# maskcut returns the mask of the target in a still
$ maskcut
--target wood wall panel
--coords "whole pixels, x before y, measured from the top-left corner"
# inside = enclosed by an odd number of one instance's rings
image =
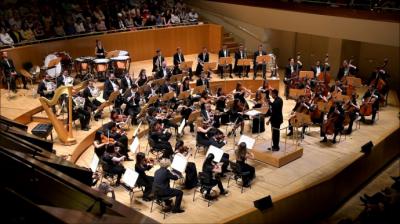
[[[8,50],[10,58],[13,59],[17,69],[20,69],[23,63],[29,61],[35,64],[42,66],[45,57],[53,52],[64,51],[68,52],[72,58],[83,56],[94,56],[95,39],[101,39],[106,50],[127,50],[130,54],[133,61],[138,61],[151,59],[155,54],[156,49],[160,48],[165,56],[172,56],[175,52],[177,46],[181,46],[185,54],[189,54],[198,53],[204,46],[209,48],[212,53],[218,51],[221,45],[222,27],[218,25],[210,24],[204,24],[192,26],[163,28],[152,30],[146,30],[107,34],[102,35],[85,37],[67,40],[62,40],[13,48]]]

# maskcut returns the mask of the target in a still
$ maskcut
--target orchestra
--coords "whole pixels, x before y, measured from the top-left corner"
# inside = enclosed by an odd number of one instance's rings
[[[152,192],[155,187],[165,187],[166,178],[174,180],[185,175],[185,188],[190,189],[198,185],[197,171],[195,162],[188,162],[184,173],[163,170],[169,165],[166,161],[172,160],[177,155],[190,159],[191,150],[183,141],[184,134],[178,135],[179,122],[185,121],[191,132],[195,132],[196,146],[224,148],[232,136],[236,147],[234,154],[239,167],[247,173],[242,180],[243,186],[248,188],[255,177],[255,168],[246,162],[250,159],[254,159],[254,155],[248,150],[245,143],[236,144],[235,137],[238,128],[240,135],[246,134],[245,127],[246,121],[252,119],[253,134],[265,131],[265,126],[271,125],[270,135],[272,140],[271,146],[265,148],[274,152],[281,149],[280,135],[281,127],[286,121],[288,130],[287,136],[296,136],[297,128],[300,128],[300,138],[304,138],[307,127],[313,124],[318,125],[322,144],[328,143],[328,136],[332,134],[332,144],[337,143],[337,136],[341,134],[352,134],[355,121],[365,121],[367,116],[371,116],[373,124],[383,99],[387,96],[389,77],[386,70],[387,59],[372,72],[371,76],[366,82],[368,89],[362,97],[361,104],[355,86],[347,79],[356,75],[358,68],[352,64],[353,60],[344,60],[334,82],[330,82],[330,74],[331,66],[328,62],[328,55],[322,60],[316,60],[314,65],[310,66],[313,76],[300,79],[300,72],[303,67],[299,53],[296,58],[290,58],[284,71],[285,97],[289,100],[289,89],[304,90],[301,94],[293,97],[296,103],[284,121],[283,110],[284,102],[279,95],[279,90],[272,87],[266,77],[267,67],[266,62],[261,63],[257,62],[257,57],[267,55],[261,44],[254,53],[254,79],[261,68],[263,77],[262,85],[248,87],[238,80],[235,87],[230,93],[226,88],[212,86],[210,71],[204,71],[204,63],[211,61],[206,47],[197,57],[198,62],[195,74],[200,77],[192,83],[192,70],[183,71],[180,65],[186,60],[179,46],[173,57],[173,69],[169,68],[161,50],[157,50],[157,55],[153,57],[153,74],[148,77],[145,69],[141,69],[137,78],[125,71],[120,79],[110,70],[107,75],[102,90],[96,83],[96,79],[89,79],[86,86],[72,94],[72,120],[79,120],[81,129],[87,132],[90,128],[90,120],[93,115],[96,122],[101,118],[104,108],[103,102],[110,100],[112,94],[117,91],[118,95],[111,103],[110,122],[104,123],[94,136],[94,151],[106,164],[106,168],[117,175],[117,185],[125,169],[122,161],[129,161],[129,139],[124,125],[128,124],[137,125],[144,121],[148,126],[147,138],[150,149],[163,154],[156,162],[142,152],[136,153],[135,171],[139,174],[137,184],[144,187],[143,201],[152,201]],[[204,160],[202,172],[214,186],[218,185],[221,195],[227,194],[220,180],[229,169],[229,154],[224,152],[219,163],[213,161],[215,155],[209,154]],[[50,100],[58,87],[78,84],[69,71],[65,69],[56,78],[46,74],[38,85],[37,94]],[[244,46],[240,45],[235,54],[234,67],[218,66],[220,78],[228,68],[231,79],[233,70],[239,78],[248,77],[249,66],[238,66],[238,60],[248,58]],[[104,58],[106,53],[100,41],[96,41],[96,57]],[[160,159],[166,163],[152,177],[145,173],[161,163]],[[180,203],[182,197],[178,191],[173,192],[178,198],[173,211],[181,212]],[[231,56],[225,44],[218,54],[219,58]],[[254,109],[267,111],[254,116],[246,113]],[[225,132],[218,128],[231,124],[231,129]],[[207,188],[205,198],[215,199]],[[200,115],[190,122],[191,115],[196,113]],[[172,146],[174,133],[176,138],[175,151]],[[195,92],[191,90],[199,86],[201,91]],[[173,94],[165,100],[162,97]],[[175,77],[182,74],[182,78]]]

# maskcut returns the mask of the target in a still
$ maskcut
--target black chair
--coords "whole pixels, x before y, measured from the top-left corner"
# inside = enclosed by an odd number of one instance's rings
[[[153,154],[154,156],[155,154],[156,159],[159,160],[164,152],[166,150],[164,149],[158,149],[154,147],[155,145],[155,144],[154,140],[150,137],[148,137],[148,141],[149,151],[148,149],[147,154],[149,154],[149,152]]]
[[[199,191],[202,195],[205,192],[210,191],[216,185],[212,185],[211,182],[211,177],[205,173],[203,172],[199,172],[199,182],[198,186],[194,188],[193,201],[194,202],[197,189],[200,187]],[[204,196],[203,200],[204,198],[207,202],[209,207],[211,203],[211,199],[209,198],[205,198]]]
[[[241,191],[242,194],[243,192],[244,187],[243,184],[243,177],[249,175],[250,173],[249,171],[243,172],[242,173],[238,164],[232,161],[229,161],[230,166],[232,171],[232,175],[229,176],[228,181],[228,186],[227,186],[229,189],[229,184],[231,179],[234,179],[237,185],[238,183],[238,179],[240,179],[242,180],[242,184],[240,185]],[[251,189],[251,184],[250,187]]]
[[[113,185],[116,183],[117,175],[117,174],[110,172],[109,166],[106,162],[101,159],[100,161],[101,167],[101,176],[100,183],[101,183],[103,178],[104,178],[109,181],[110,184]]]
[[[144,192],[145,188],[144,190],[145,187],[140,185],[136,183],[136,184],[133,188],[123,183],[121,183],[121,187],[122,186],[128,191],[130,198],[130,202],[132,205],[132,202],[134,195],[135,192],[134,189],[137,188],[141,191]]]
[[[193,159],[194,158],[195,159],[197,154],[201,149],[202,147],[204,151],[204,152],[208,152],[207,151],[209,147],[201,144],[196,140],[196,149],[194,155]]]
[[[160,196],[159,191],[160,190],[153,186],[153,199],[151,204],[151,208],[150,212],[152,212],[154,202],[158,205],[162,207],[161,213],[163,214],[163,219],[165,219],[166,215],[167,212],[165,211],[166,205],[165,207],[166,201],[171,200],[171,199],[176,196]]]

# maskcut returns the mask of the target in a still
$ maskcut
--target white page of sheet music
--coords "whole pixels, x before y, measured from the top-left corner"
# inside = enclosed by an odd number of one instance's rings
[[[133,188],[134,187],[139,176],[139,174],[135,171],[129,168],[127,168],[121,180],[122,180],[123,184],[124,183],[129,187]]]
[[[133,141],[131,145],[130,146],[130,150],[132,153],[136,153],[137,150],[139,146],[139,138],[136,136]]]
[[[185,170],[188,162],[187,159],[187,158],[180,154],[176,154],[174,157],[173,162],[172,160],[171,168],[182,173],[184,173]]]
[[[224,151],[221,149],[211,145],[208,150],[206,156],[207,157],[210,153],[214,154],[214,161],[218,163],[219,162],[221,161]]]
[[[247,149],[252,149],[255,143],[255,139],[252,138],[245,135],[241,135],[241,136],[237,144],[239,145],[239,144],[243,142],[247,144],[246,145]]]

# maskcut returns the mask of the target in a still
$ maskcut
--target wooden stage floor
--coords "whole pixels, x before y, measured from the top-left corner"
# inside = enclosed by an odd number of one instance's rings
[[[136,193],[131,205],[128,192],[122,187],[115,188],[117,200],[163,223],[213,223],[220,222],[247,210],[253,207],[253,201],[271,195],[273,202],[294,193],[301,191],[327,179],[347,166],[362,155],[360,151],[362,145],[371,140],[375,143],[379,141],[381,137],[391,132],[399,127],[398,115],[399,111],[398,100],[392,92],[389,98],[389,105],[381,109],[377,122],[373,125],[366,125],[362,124],[360,129],[354,130],[353,134],[342,138],[339,144],[323,144],[319,142],[319,128],[312,127],[300,144],[303,149],[303,157],[279,168],[255,161],[248,162],[256,168],[256,178],[251,189],[246,189],[241,195],[240,190],[235,183],[231,182],[228,196],[222,196],[209,207],[207,207],[207,202],[203,201],[198,193],[194,202],[192,200],[194,190],[184,190],[184,194],[182,206],[186,211],[180,214],[168,214],[164,221],[157,205],[150,214],[151,202],[144,202],[141,198],[141,192]],[[38,100],[28,96],[17,98],[5,103],[4,90],[1,90],[1,114],[12,119],[18,116],[17,111],[23,112],[23,108],[34,107]],[[77,161],[78,165],[88,167],[94,154],[93,147],[89,147]],[[108,118],[101,121],[91,121],[92,130],[88,132],[74,131],[74,135],[78,138],[78,142],[85,138],[97,128],[101,126],[102,122],[107,122]],[[56,138],[54,145],[58,155],[66,155],[71,154],[77,145],[66,147],[61,145]],[[287,122],[290,112],[294,105],[294,100],[284,100],[284,108],[283,113],[285,123],[281,126],[287,126]],[[139,68],[145,68],[148,72],[151,67],[151,60],[140,62],[133,62],[133,70],[137,76]],[[189,131],[187,127],[183,139],[188,146],[195,149],[195,138]],[[230,154],[230,158],[234,160],[233,151],[234,138],[227,138],[228,144],[222,148]],[[194,160],[191,156],[190,161],[194,161],[199,172],[205,156],[201,153]],[[266,131],[260,136],[266,139],[271,139],[270,127],[266,127]],[[249,120],[245,122],[245,133],[251,137]],[[134,161],[124,162],[125,167],[134,169]],[[146,146],[145,137],[141,142],[140,151],[144,151]],[[158,165],[147,173],[151,175],[158,169]],[[287,144],[294,144],[293,138],[287,138]],[[174,146],[176,138],[172,137],[170,143]],[[226,177],[223,181],[224,188],[228,185]],[[191,60],[195,55],[188,55],[186,60]],[[127,136],[132,136],[133,126]],[[29,131],[35,123],[29,123]],[[281,131],[281,139],[285,139],[284,133]],[[212,60],[216,60],[216,56],[212,55]],[[169,63],[172,59],[166,58]],[[106,108],[106,117],[109,112]],[[225,131],[224,125],[221,130]],[[360,93],[366,89],[362,88]]]

